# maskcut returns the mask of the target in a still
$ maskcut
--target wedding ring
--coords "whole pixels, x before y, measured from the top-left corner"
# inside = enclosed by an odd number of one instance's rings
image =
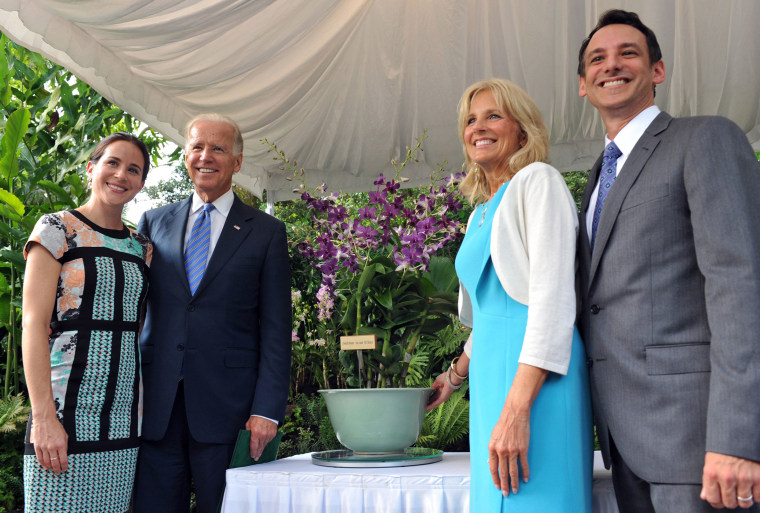
[[[749,502],[753,501],[754,498],[752,493],[750,493],[749,497],[741,497],[737,495],[737,500],[741,502]]]
[[[50,458],[51,462],[53,460],[58,460],[58,458],[56,457],[52,457]]]

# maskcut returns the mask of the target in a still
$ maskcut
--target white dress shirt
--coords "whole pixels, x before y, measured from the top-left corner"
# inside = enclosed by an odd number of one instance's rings
[[[614,140],[616,145],[622,154],[617,160],[616,165],[616,177],[619,175],[629,155],[640,138],[651,123],[661,112],[657,106],[653,105],[644,110],[628,123],[623,128],[617,135]],[[598,178],[589,202],[589,206],[586,215],[586,224],[588,239],[590,243],[592,235],[591,235],[594,211],[595,211],[598,194],[599,184]],[[605,148],[611,141],[605,134]]]

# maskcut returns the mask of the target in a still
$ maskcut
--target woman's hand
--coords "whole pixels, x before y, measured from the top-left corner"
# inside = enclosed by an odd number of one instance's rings
[[[492,432],[488,447],[489,456],[488,463],[493,482],[506,498],[510,490],[516,494],[519,488],[519,470],[522,466],[524,482],[528,482],[530,471],[528,459],[528,451],[530,436],[530,410],[548,372],[543,369],[520,363],[500,416]]]
[[[524,482],[527,482],[530,474],[528,459],[528,449],[530,437],[530,409],[518,408],[507,400],[503,408],[499,419],[492,431],[491,438],[488,445],[489,457],[488,462],[493,481],[497,488],[502,491],[504,496],[508,496],[511,487],[512,493],[517,493],[519,486],[519,466],[522,466]]]
[[[434,390],[428,401],[427,410],[433,409],[449,399],[453,392],[460,387],[468,375],[469,369],[469,358],[464,351],[459,357],[455,358],[451,365],[451,368],[446,370],[445,372],[436,377],[431,386]]]
[[[447,384],[446,377],[446,373],[444,372],[436,377],[431,386],[434,390],[429,399],[426,409],[430,410],[435,408],[447,400],[448,400],[454,391],[452,387]]]
[[[33,416],[30,441],[34,444],[35,452],[36,456],[42,467],[47,470],[51,470],[56,474],[60,474],[68,469],[67,449],[68,443],[68,436],[55,414],[42,419]]]

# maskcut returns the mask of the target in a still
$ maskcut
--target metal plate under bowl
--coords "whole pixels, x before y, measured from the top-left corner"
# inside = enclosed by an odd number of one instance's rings
[[[334,467],[364,468],[377,467],[396,467],[422,465],[441,461],[443,450],[411,447],[406,449],[402,452],[394,453],[368,454],[356,454],[351,450],[335,450],[312,453],[312,463],[316,465]]]

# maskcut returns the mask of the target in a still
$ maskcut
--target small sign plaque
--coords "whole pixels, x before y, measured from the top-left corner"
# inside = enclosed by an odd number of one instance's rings
[[[341,350],[373,350],[377,348],[377,335],[356,335],[354,336],[341,336],[340,338]]]

